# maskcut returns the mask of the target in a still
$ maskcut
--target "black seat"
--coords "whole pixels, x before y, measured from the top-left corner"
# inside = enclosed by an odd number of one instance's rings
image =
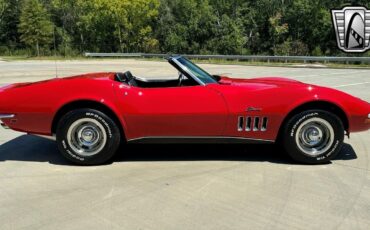
[[[137,85],[136,81],[134,77],[130,71],[126,71],[125,73],[116,73],[116,80],[123,83],[127,83],[129,85],[133,86],[137,86]]]
[[[124,74],[125,76],[129,81],[134,78],[131,72],[130,71],[126,71]]]

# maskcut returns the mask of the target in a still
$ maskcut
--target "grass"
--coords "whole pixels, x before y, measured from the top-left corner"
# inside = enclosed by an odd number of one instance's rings
[[[205,60],[197,59],[193,59],[194,62],[201,64],[209,64],[232,65],[257,66],[276,67],[283,67],[320,68],[363,68],[370,69],[370,64],[355,64],[333,63],[314,63],[292,62],[278,62],[246,61],[232,60],[210,59]],[[0,60],[7,61],[15,61],[38,60],[47,60],[52,61],[56,60],[58,61],[81,60],[79,61],[88,60],[105,60],[105,61],[122,59],[120,58],[95,58],[80,56],[43,56],[39,57],[17,56],[0,56]],[[149,61],[165,61],[161,58],[136,58],[134,59]]]

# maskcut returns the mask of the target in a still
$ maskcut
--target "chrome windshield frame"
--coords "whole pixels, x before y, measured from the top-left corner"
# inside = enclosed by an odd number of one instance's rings
[[[176,57],[172,57],[168,58],[169,63],[171,64],[182,73],[188,77],[190,77],[199,84],[199,85],[204,86],[207,84],[204,82],[196,76],[185,66],[178,61],[178,59],[183,58],[182,56],[174,56]]]

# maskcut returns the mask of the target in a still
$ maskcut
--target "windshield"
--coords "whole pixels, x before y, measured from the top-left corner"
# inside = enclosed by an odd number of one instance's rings
[[[186,68],[185,71],[188,71],[202,82],[205,84],[213,83],[217,83],[217,81],[213,78],[214,77],[187,59],[183,57],[180,57],[176,59],[178,62]]]

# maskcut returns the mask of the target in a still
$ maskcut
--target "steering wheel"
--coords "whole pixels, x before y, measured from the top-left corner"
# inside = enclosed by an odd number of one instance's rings
[[[179,73],[178,84],[178,86],[182,86],[182,83],[185,78],[183,74],[181,73]]]

